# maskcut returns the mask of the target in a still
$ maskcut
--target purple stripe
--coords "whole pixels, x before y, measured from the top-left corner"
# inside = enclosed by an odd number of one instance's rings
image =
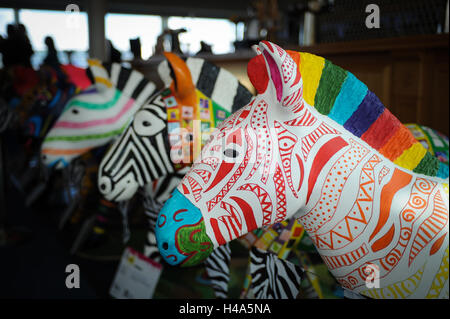
[[[345,123],[343,127],[358,137],[361,137],[385,110],[384,106],[374,93],[368,90],[366,95],[361,103],[356,110],[349,119]]]
[[[283,89],[282,86],[281,77],[280,72],[277,65],[272,57],[267,51],[263,51],[263,53],[269,66],[270,72],[271,77],[276,89],[277,96],[277,100],[281,103]]]

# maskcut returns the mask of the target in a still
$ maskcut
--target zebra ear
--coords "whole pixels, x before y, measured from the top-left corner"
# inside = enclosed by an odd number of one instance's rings
[[[88,59],[88,68],[92,76],[92,80],[97,89],[97,90],[101,91],[105,89],[109,89],[113,87],[113,85],[110,80],[110,78],[108,72],[100,60],[96,59]]]
[[[194,93],[195,95],[195,86],[192,80],[191,74],[189,69],[186,63],[179,57],[176,54],[168,52],[163,52],[169,64],[171,70],[171,74],[173,79],[174,87],[177,96],[183,99],[190,97]]]
[[[269,86],[271,82],[276,92],[276,98],[283,106],[295,108],[303,103],[302,95],[303,83],[298,66],[298,60],[297,62],[292,58],[293,52],[288,53],[277,45],[267,41],[263,41],[258,44],[263,55],[268,75]]]

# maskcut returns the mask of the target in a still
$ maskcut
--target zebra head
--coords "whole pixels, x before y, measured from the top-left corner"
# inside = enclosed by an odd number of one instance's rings
[[[89,60],[89,72],[94,84],[73,97],[69,100],[61,114],[47,134],[43,142],[41,150],[41,157],[44,164],[58,168],[66,166],[75,158],[94,148],[107,144],[121,133],[128,124],[132,116],[155,91],[155,84],[146,79],[140,72],[126,68],[117,63],[106,65],[97,60]]]
[[[208,134],[235,110],[246,104],[251,99],[252,95],[231,73],[202,59],[196,58],[189,58],[185,61],[171,53],[165,53],[166,65],[170,70],[170,81],[164,80],[171,85],[155,96],[138,111],[131,123],[119,139],[113,144],[100,165],[98,182],[100,191],[108,200],[121,201],[131,198],[138,189],[157,179],[179,171],[192,163],[196,155],[200,153],[201,147],[207,140]]]
[[[138,188],[146,185],[162,177],[175,172],[175,168],[172,161],[168,130],[171,128],[166,109],[180,109],[183,105],[193,108],[196,103],[196,95],[190,72],[185,62],[175,54],[165,53],[171,72],[172,82],[170,87],[156,94],[138,110],[127,128],[116,142],[110,148],[100,164],[98,180],[99,190],[107,200],[122,201],[130,199],[136,192]],[[191,137],[185,134],[185,139],[190,146]]]

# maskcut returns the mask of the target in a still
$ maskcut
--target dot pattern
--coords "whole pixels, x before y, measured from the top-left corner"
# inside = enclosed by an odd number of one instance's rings
[[[332,218],[339,203],[340,195],[349,176],[359,163],[368,153],[368,149],[363,146],[352,139],[350,139],[350,149],[344,152],[343,154],[332,167],[326,176],[321,192],[321,196],[313,209],[300,219],[306,230],[310,232],[315,232]]]

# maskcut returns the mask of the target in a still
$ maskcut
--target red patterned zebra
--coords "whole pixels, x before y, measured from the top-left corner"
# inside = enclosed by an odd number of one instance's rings
[[[217,130],[194,163],[191,171],[184,178],[160,212],[155,233],[161,254],[170,264],[193,265],[203,261],[213,249],[264,225],[269,225],[295,216],[306,229],[331,272],[343,287],[373,298],[403,298],[448,297],[448,168],[437,166],[434,158],[413,142],[395,117],[387,111],[367,88],[359,100],[355,98],[362,86],[353,76],[335,69],[330,64],[313,56],[285,51],[273,43],[263,41],[259,46],[261,54],[248,63],[249,77],[259,94],[223,129]],[[211,157],[220,159],[213,168],[203,160]],[[327,85],[325,74],[330,74],[332,84],[337,81],[340,86]],[[211,172],[200,177],[194,172],[199,169]],[[312,102],[310,97],[313,90],[318,92]],[[386,132],[381,130],[382,126],[391,128]]]

